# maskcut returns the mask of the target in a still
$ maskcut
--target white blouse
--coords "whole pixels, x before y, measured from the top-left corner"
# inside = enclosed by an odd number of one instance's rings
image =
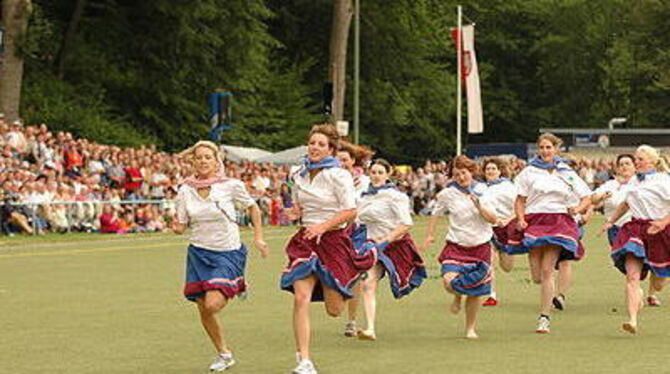
[[[407,195],[395,189],[390,188],[381,190],[376,194],[367,194],[362,196],[358,202],[358,220],[367,226],[367,238],[372,239],[381,238],[387,235],[394,229],[400,225],[412,226],[413,222],[410,213],[409,199]]]
[[[202,198],[195,189],[187,185],[181,185],[176,199],[177,221],[182,224],[187,224],[191,227],[190,242],[195,246],[215,251],[227,251],[239,249],[241,245],[239,230],[236,220],[235,202],[246,209],[256,202],[251,198],[242,182],[236,179],[230,179],[224,182],[212,185],[207,198]]]
[[[489,185],[483,194],[482,199],[487,201],[492,208],[496,216],[501,220],[506,220],[510,218],[514,215],[514,205],[517,194],[517,187],[512,181],[504,181],[496,184]]]
[[[624,202],[628,193],[635,185],[636,179],[634,175],[628,182],[623,184],[615,179],[609,180],[597,188],[594,192],[594,194],[603,194],[607,192],[611,192],[612,196],[603,200],[604,217],[608,220],[614,213],[620,204]],[[632,214],[629,209],[615,224],[615,225],[620,227],[631,220]]]
[[[326,221],[334,216],[341,210],[356,209],[356,196],[354,188],[353,178],[347,170],[335,167],[323,169],[311,180],[309,173],[302,176],[300,174],[301,166],[293,169],[291,174],[294,184],[292,193],[294,199],[300,206],[302,210],[302,225],[309,225],[318,224]],[[347,223],[342,223],[339,228],[345,227]]]
[[[634,182],[626,196],[626,202],[628,203],[632,217],[640,219],[648,219],[655,220],[663,218],[670,213],[670,175],[659,172],[646,176],[644,181],[639,181],[635,176]]]
[[[436,196],[436,204],[432,214],[436,215],[449,214],[449,225],[446,240],[464,246],[476,246],[490,241],[493,234],[492,226],[481,215],[468,195],[453,187],[447,187],[440,191]],[[479,194],[485,193],[486,187],[482,182],[475,186],[474,191]],[[491,211],[495,211],[486,198],[480,199],[480,203],[485,208]]]
[[[515,180],[519,195],[527,198],[525,212],[527,214],[540,213],[567,213],[568,208],[574,205],[572,200],[575,196],[580,199],[591,195],[591,191],[587,184],[571,169],[552,172],[532,166],[528,166],[519,173]],[[559,167],[569,168],[564,164],[559,164]]]

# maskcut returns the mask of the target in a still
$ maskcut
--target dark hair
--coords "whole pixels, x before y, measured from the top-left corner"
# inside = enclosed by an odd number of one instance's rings
[[[378,158],[374,160],[373,160],[371,164],[370,163],[370,168],[375,165],[381,165],[386,171],[386,172],[390,174],[392,171],[392,165],[386,160],[382,158]]]
[[[478,166],[473,160],[468,157],[464,155],[460,155],[455,158],[453,162],[453,168],[460,169],[466,169],[470,171],[473,175],[473,176],[477,174],[478,170]]]
[[[488,157],[483,160],[482,165],[482,171],[484,172],[488,164],[492,163],[497,166],[500,172],[502,177],[509,178],[511,174],[508,162],[501,158],[497,157]]]
[[[333,124],[329,123],[320,123],[318,124],[314,124],[311,129],[309,134],[308,139],[310,138],[315,134],[322,134],[328,139],[329,145],[332,149],[333,155],[339,147],[339,135],[336,128]]]
[[[619,163],[621,159],[628,158],[630,158],[633,162],[635,161],[635,157],[631,154],[619,154],[616,159],[616,165],[618,166]]]
[[[372,157],[376,153],[371,149],[364,145],[359,145],[353,144],[348,141],[344,140],[340,140],[339,143],[338,152],[347,152],[354,161],[354,165],[359,166],[363,166],[363,161]]]

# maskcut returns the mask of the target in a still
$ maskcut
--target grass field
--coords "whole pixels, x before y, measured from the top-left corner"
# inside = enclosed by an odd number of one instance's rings
[[[168,235],[111,237],[91,234],[84,236],[60,236],[33,239],[13,238],[0,243],[0,373],[205,373],[214,351],[199,323],[196,308],[181,296],[186,238]],[[463,315],[453,316],[445,310],[450,300],[441,287],[437,262],[438,244],[425,255],[430,277],[424,285],[404,300],[393,301],[385,279],[380,291],[376,342],[362,342],[342,336],[344,318],[334,319],[326,316],[321,304],[313,304],[313,357],[322,374],[359,373],[627,373],[651,370],[660,373],[670,372],[665,361],[670,325],[667,307],[645,309],[641,316],[641,333],[633,337],[620,331],[619,327],[626,317],[623,294],[624,279],[611,265],[604,239],[594,236],[601,221],[597,220],[586,230],[587,257],[575,266],[575,284],[567,299],[567,310],[553,314],[551,335],[534,334],[540,289],[529,281],[526,259],[518,256],[516,269],[508,274],[498,272],[500,305],[482,310],[479,319],[479,341],[463,340]],[[265,233],[273,253],[263,261],[253,249],[246,274],[252,288],[247,301],[234,301],[220,315],[238,362],[231,373],[288,373],[294,365],[294,346],[291,327],[292,296],[278,289],[279,272],[285,263],[283,246],[292,229],[269,228]],[[419,220],[413,232],[417,241],[422,240],[427,221]]]

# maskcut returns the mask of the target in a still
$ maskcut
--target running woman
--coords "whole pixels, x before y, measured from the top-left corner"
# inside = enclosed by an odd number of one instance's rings
[[[540,302],[540,313],[536,333],[550,333],[550,316],[555,289],[553,273],[560,260],[579,260],[583,255],[583,248],[579,242],[579,229],[572,215],[586,210],[590,204],[591,191],[587,185],[558,155],[562,140],[549,132],[540,136],[537,141],[539,154],[515,179],[519,194],[515,202],[515,210],[517,227],[508,240],[508,244],[514,245],[513,254],[528,253],[531,277],[534,282],[541,285]],[[576,194],[581,199],[577,206],[570,205],[571,197]]]
[[[503,158],[486,158],[483,163],[484,176],[487,187],[483,197],[489,201],[498,220],[493,228],[493,235],[492,242],[497,250],[492,252],[493,259],[498,255],[500,267],[506,272],[510,272],[514,265],[513,256],[507,253],[505,248],[507,241],[508,226],[514,217],[514,204],[517,194],[516,186],[509,178],[509,168],[507,163]],[[492,269],[491,294],[483,303],[484,306],[496,306],[498,302],[496,290],[496,279],[493,266]]]
[[[638,330],[638,317],[642,304],[642,292],[639,282],[644,279],[649,271],[656,276],[650,279],[651,285],[655,291],[660,292],[670,277],[670,230],[668,223],[670,219],[670,177],[667,166],[657,150],[644,144],[635,151],[635,162],[637,174],[630,189],[625,195],[625,199],[602,227],[601,233],[610,230],[629,210],[633,219],[623,225],[615,238],[611,255],[615,266],[627,276],[626,295],[629,320],[622,324],[622,330],[635,334]]]
[[[268,255],[268,247],[263,238],[260,210],[248,193],[240,180],[225,177],[218,147],[213,142],[201,141],[181,154],[192,162],[196,174],[185,179],[179,190],[177,198],[177,217],[174,227],[175,234],[183,234],[190,226],[190,232],[186,269],[186,281],[184,292],[186,298],[197,303],[202,324],[217,352],[217,356],[209,367],[210,371],[220,372],[235,364],[235,359],[224,337],[217,313],[227,306],[234,296],[244,292],[246,288],[244,273],[247,256],[247,249],[240,241],[240,234],[235,215],[235,203],[248,209],[252,220],[254,232],[254,243],[264,258]]]
[[[466,330],[465,337],[471,339],[479,338],[476,331],[476,317],[481,304],[480,298],[491,293],[491,240],[493,233],[492,227],[498,220],[492,208],[480,197],[486,188],[485,184],[476,182],[473,177],[477,174],[477,164],[466,156],[458,156],[453,163],[453,181],[437,194],[435,208],[429,222],[424,247],[428,248],[434,241],[434,232],[441,214],[449,214],[449,224],[445,245],[439,257],[445,290],[455,296],[449,310],[456,315],[460,311],[463,296],[466,296],[465,307]]]
[[[409,232],[413,223],[410,213],[409,197],[400,191],[389,180],[392,169],[391,165],[384,159],[373,160],[370,170],[371,185],[358,201],[358,220],[366,227],[367,243],[373,242],[378,248],[379,261],[373,268],[368,271],[366,279],[362,283],[362,296],[367,324],[367,328],[358,332],[359,339],[366,340],[376,340],[375,328],[376,306],[376,298],[375,294],[379,280],[387,273],[393,296],[397,299],[409,294],[413,289],[419,287],[426,277],[425,267],[423,261]]]
[[[362,145],[355,145],[344,140],[340,140],[336,157],[341,164],[342,168],[350,172],[353,178],[357,202],[361,195],[370,187],[370,179],[365,173],[364,165],[375,153]],[[345,337],[355,337],[358,333],[356,322],[359,299],[360,299],[361,283],[359,282],[353,289],[354,296],[347,300],[347,322],[345,326],[344,333]],[[359,247],[364,244],[367,236],[365,229],[357,220],[355,222],[351,222],[347,228],[355,248]]]
[[[311,301],[324,301],[327,314],[334,317],[339,316],[345,307],[345,300],[353,296],[352,289],[362,274],[373,267],[377,260],[375,248],[358,254],[354,248],[345,226],[357,216],[353,179],[350,173],[342,168],[334,156],[338,146],[338,133],[332,124],[314,125],[308,137],[308,154],[302,165],[290,173],[294,184],[294,207],[291,216],[302,216],[302,227],[287,243],[288,266],[284,269],[281,279],[281,288],[294,294],[293,324],[297,353],[297,365],[293,371],[294,374],[310,374],[318,373],[310,357],[310,337],[311,333],[309,309]]]

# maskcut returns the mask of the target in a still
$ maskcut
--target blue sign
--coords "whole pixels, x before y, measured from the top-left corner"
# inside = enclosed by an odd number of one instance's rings
[[[232,127],[232,102],[233,94],[230,92],[217,92],[211,94],[208,101],[209,111],[210,133],[210,139],[213,141],[219,141],[221,137],[221,132],[225,130],[230,130]]]

